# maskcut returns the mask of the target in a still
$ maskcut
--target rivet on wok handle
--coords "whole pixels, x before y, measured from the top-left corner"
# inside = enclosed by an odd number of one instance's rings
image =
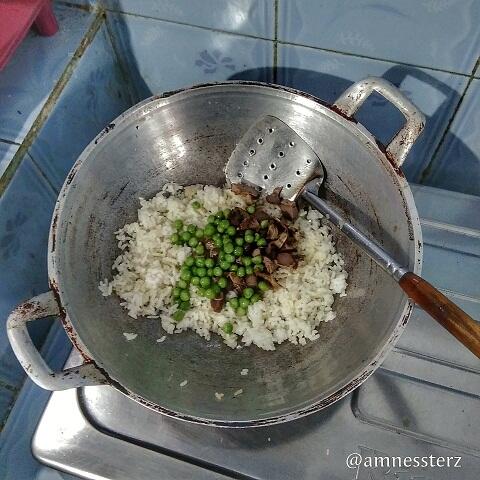
[[[27,374],[36,384],[45,389],[54,391],[107,383],[105,378],[93,364],[86,364],[54,373],[45,362],[33,343],[27,329],[27,322],[53,315],[59,315],[59,307],[52,291],[50,291],[39,295],[20,305],[11,313],[7,320],[7,334],[14,353]]]
[[[381,95],[399,109],[404,116],[406,121],[404,125],[386,147],[387,154],[398,168],[403,164],[412,146],[423,130],[425,125],[425,116],[399,89],[389,82],[381,78],[373,77],[369,77],[354,84],[342,93],[333,105],[337,109],[347,116],[352,117],[370,95],[375,92]]]

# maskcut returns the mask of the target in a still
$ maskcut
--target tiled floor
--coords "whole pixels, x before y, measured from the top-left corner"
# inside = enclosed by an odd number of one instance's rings
[[[3,173],[12,160],[17,150],[18,150],[19,144],[7,142],[0,140],[0,178]]]

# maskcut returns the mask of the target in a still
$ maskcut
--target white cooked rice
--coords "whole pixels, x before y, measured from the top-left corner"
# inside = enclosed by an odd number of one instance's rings
[[[283,288],[267,291],[261,301],[249,306],[247,316],[239,318],[228,304],[219,314],[213,311],[208,300],[191,292],[192,307],[178,324],[171,318],[176,309],[172,299],[172,290],[179,278],[179,267],[191,251],[191,247],[171,245],[170,237],[175,232],[172,222],[178,218],[185,223],[204,227],[207,216],[221,209],[245,206],[244,200],[227,189],[200,185],[185,187],[171,183],[164,186],[161,192],[149,201],[141,199],[137,222],[126,225],[115,234],[122,252],[111,267],[115,273],[111,281],[105,280],[98,286],[105,297],[115,293],[121,298],[121,304],[134,319],[140,316],[158,316],[166,332],[170,334],[177,333],[190,329],[209,341],[212,332],[221,336],[226,344],[232,348],[254,344],[265,350],[274,350],[276,345],[285,341],[303,345],[309,340],[320,338],[316,327],[321,323],[335,319],[335,313],[332,309],[335,294],[345,295],[347,274],[343,268],[343,260],[336,251],[329,228],[321,222],[322,215],[315,210],[302,211],[294,226],[298,231],[298,250],[303,259],[296,270],[284,268],[277,269],[274,275]],[[233,334],[226,334],[221,327],[228,322],[233,323]],[[203,206],[198,209],[191,207],[195,200]],[[271,206],[272,214],[277,207]]]

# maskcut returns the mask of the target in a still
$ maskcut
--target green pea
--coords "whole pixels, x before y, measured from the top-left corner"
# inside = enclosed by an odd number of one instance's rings
[[[253,288],[248,287],[243,290],[243,295],[246,299],[250,299],[254,294],[254,292]]]
[[[190,307],[191,306],[189,301],[182,301],[179,305],[179,309],[185,311],[187,311]]]
[[[260,226],[262,229],[266,229],[268,227],[269,223],[270,222],[266,219],[260,222]]]
[[[194,234],[196,231],[197,227],[194,225],[193,224],[189,224],[187,227],[187,231],[191,233],[192,234]]]
[[[251,205],[246,208],[248,209],[246,209],[249,214],[254,214],[256,209],[254,205]]]
[[[207,221],[209,224],[213,224],[215,220],[215,216],[214,215],[210,215],[207,217]]]
[[[200,277],[196,276],[193,276],[191,280],[191,284],[195,286],[199,286],[200,284]]]
[[[226,288],[228,283],[226,278],[224,277],[220,277],[217,282],[220,288],[224,289],[225,288]]]
[[[201,206],[200,202],[196,201],[192,202],[192,207],[195,209],[199,209]]]
[[[226,244],[231,243],[231,239],[229,235],[226,232],[222,237],[223,244]]]
[[[258,255],[259,256],[256,256],[252,258],[252,262],[257,265],[261,264],[263,261],[262,256]]]
[[[198,229],[197,229],[195,233],[195,237],[198,239],[200,239],[204,237],[204,230],[200,228]]]
[[[254,240],[257,241],[258,241],[258,240],[260,237],[259,233],[256,232],[254,236]]]
[[[224,209],[223,212],[224,217],[227,218],[230,216],[231,210],[229,209]]]
[[[233,254],[237,257],[241,256],[243,253],[243,247],[239,246],[236,246],[234,249]]]
[[[250,303],[253,304],[259,301],[261,298],[260,294],[256,293],[250,298]]]
[[[205,267],[205,265],[206,261],[204,257],[197,257],[195,260],[195,265],[198,267]]]
[[[219,224],[221,220],[217,218],[215,218],[214,223],[215,226],[217,227]]]
[[[222,270],[229,270],[231,264],[225,260],[224,260],[220,262],[219,265]]]
[[[215,226],[209,223],[210,224],[207,224],[204,230],[204,235],[207,237],[211,237],[215,232],[216,231]]]
[[[187,290],[183,290],[180,294],[180,299],[183,301],[188,301],[190,300],[190,296],[188,291]]]
[[[224,214],[223,211],[220,211],[215,214],[216,219],[222,220],[224,218]]]
[[[218,255],[218,260],[220,261],[225,259],[226,253],[224,251],[220,251]]]
[[[210,286],[211,282],[211,281],[210,277],[206,276],[200,278],[200,285],[202,288],[206,288]]]
[[[239,301],[239,305],[241,308],[248,309],[248,307],[250,303],[249,299],[248,299],[244,297],[240,297]]]
[[[252,235],[245,235],[245,242],[248,243],[253,243],[254,241],[254,236]]]
[[[198,239],[194,237],[191,237],[188,242],[188,245],[193,248],[197,246],[199,242],[198,243]]]
[[[181,235],[181,239],[185,242],[188,242],[191,238],[191,234],[187,231],[183,231]]]
[[[199,243],[195,248],[195,253],[198,255],[203,255],[205,252],[205,248],[203,244]]]
[[[262,247],[266,246],[267,244],[267,243],[266,239],[262,238],[259,238],[256,243],[257,243],[257,246]]]
[[[262,280],[262,281],[259,282],[257,286],[260,291],[264,292],[270,289],[270,287],[268,283]]]
[[[183,227],[183,221],[179,219],[177,219],[176,221],[175,219],[174,225],[176,229],[177,230],[181,230]]]
[[[204,297],[206,296],[205,293],[205,289],[200,287],[198,290],[199,297],[200,296]]]
[[[178,287],[174,287],[172,293],[173,298],[176,299],[174,298],[178,298],[180,297],[181,289]]]
[[[230,254],[234,252],[234,248],[235,248],[232,243],[228,243],[224,245],[224,252],[228,254]]]
[[[181,279],[177,283],[178,288],[182,289],[182,290],[187,288],[188,284],[187,282]]]
[[[231,254],[227,254],[224,256],[224,260],[230,263],[234,263],[235,261],[235,256]]]
[[[231,225],[227,228],[226,233],[230,236],[234,236],[236,234],[236,230],[234,226]]]
[[[239,307],[236,310],[236,314],[240,316],[245,316],[247,312],[247,310],[245,308]]]
[[[249,266],[245,267],[246,276],[247,275],[252,275],[254,270],[252,266]]]
[[[221,248],[223,246],[223,242],[221,237],[218,237],[214,239],[214,242],[215,246]]]
[[[170,239],[172,244],[174,245],[178,245],[180,242],[180,236],[176,233],[170,237]]]
[[[242,256],[242,261],[243,265],[248,266],[252,264],[252,258],[247,256],[243,257]]]
[[[221,287],[217,284],[213,284],[212,286],[212,290],[213,289],[215,294],[215,298],[219,295],[221,291]]]
[[[216,295],[214,290],[212,289],[214,288],[207,288],[205,291],[205,296],[209,299],[214,299]]]
[[[229,300],[229,304],[234,310],[238,308],[239,304],[238,298],[236,297],[234,297]]]
[[[241,246],[244,244],[244,239],[242,237],[239,237],[235,238],[235,241],[236,245]]]
[[[177,310],[172,316],[173,320],[176,322],[180,322],[184,317],[186,313],[184,310]]]
[[[213,270],[214,277],[215,276],[219,277],[223,275],[223,271],[221,267],[219,266],[215,267]]]
[[[188,282],[190,282],[192,275],[190,271],[185,271],[181,273],[180,277],[183,281]]]
[[[196,269],[196,275],[200,277],[205,277],[207,275],[207,271],[206,268],[202,267],[200,267]]]
[[[190,267],[194,265],[195,261],[194,257],[192,256],[188,256],[185,260],[184,264],[188,267]]]
[[[215,270],[212,268],[208,268],[207,273],[207,274],[209,277],[213,277],[214,275],[213,271]]]
[[[262,264],[258,264],[260,265],[255,265],[253,269],[255,273],[256,272],[265,270],[264,269],[264,265]]]
[[[233,331],[233,327],[232,323],[228,322],[226,322],[223,326],[222,328],[225,333],[227,334],[231,334]]]
[[[223,233],[225,231],[225,227],[221,224],[221,221],[217,227],[217,231],[220,233]]]
[[[229,269],[232,272],[237,272],[238,268],[238,265],[236,264],[232,264]]]
[[[250,229],[248,229],[245,231],[245,235],[249,235],[253,236],[254,235],[254,231]]]
[[[237,270],[237,276],[242,277],[244,277],[246,273],[244,267],[239,267]]]
[[[208,268],[213,268],[215,263],[213,259],[209,258],[208,258],[206,259],[205,260],[205,264],[204,266]]]

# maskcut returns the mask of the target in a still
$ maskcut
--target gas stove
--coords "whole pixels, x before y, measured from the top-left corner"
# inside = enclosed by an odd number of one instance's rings
[[[390,479],[478,479],[480,474],[480,364],[476,358],[419,309],[414,309],[409,325],[395,348],[374,375],[352,394],[319,413],[286,424],[250,429],[222,429],[191,424],[160,415],[134,402],[110,387],[90,387],[53,393],[36,430],[32,446],[35,458],[48,465],[86,479],[224,479]],[[421,218],[425,246],[423,275],[475,318],[480,318],[480,199],[415,185],[413,190]],[[414,458],[445,459],[434,466],[416,466]],[[72,366],[81,361],[73,351],[67,363]],[[444,463],[448,456],[457,460],[449,460],[449,467]],[[403,463],[393,461],[400,456]]]

